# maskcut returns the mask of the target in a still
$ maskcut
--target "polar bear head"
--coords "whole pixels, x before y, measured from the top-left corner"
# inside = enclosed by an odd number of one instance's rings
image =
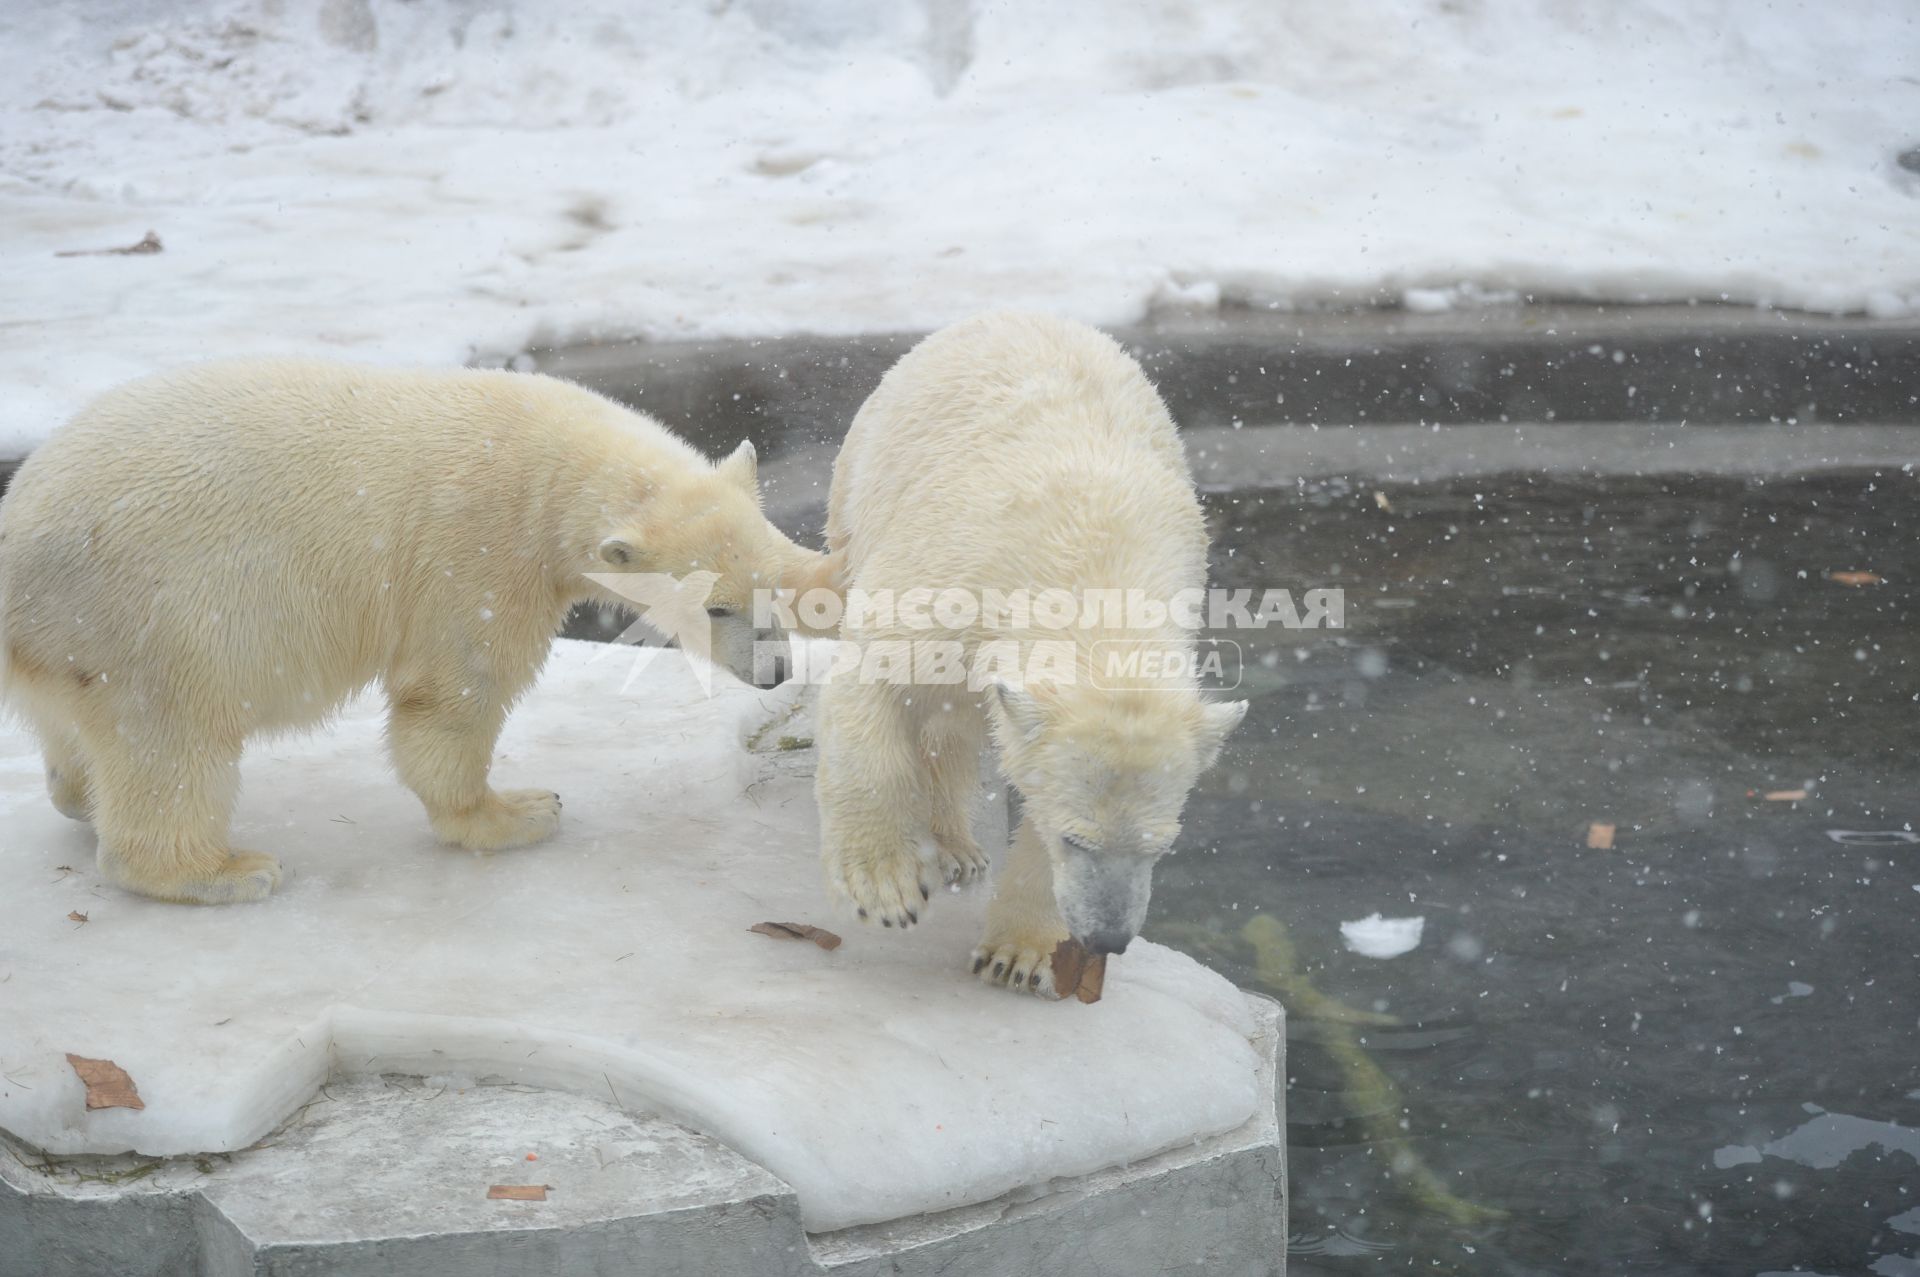
[[[751,443],[743,443],[726,460],[658,485],[634,513],[615,519],[595,551],[608,570],[591,576],[624,604],[643,612],[642,619],[670,640],[722,666],[743,680],[770,687],[787,675],[786,636],[777,626],[755,626],[755,593],[807,582],[818,574],[825,557],[796,545],[766,519],[759,504],[756,455]]]
[[[1144,923],[1154,863],[1169,851],[1179,831],[1181,810],[1197,777],[1215,761],[1226,737],[1245,715],[1247,702],[1209,702],[1192,689],[1108,689],[1053,683],[1032,683],[1023,688],[996,683],[988,700],[1002,767],[1026,801],[1024,819],[1034,825],[1050,854],[1056,906],[1073,937],[1095,953],[1121,953]]]

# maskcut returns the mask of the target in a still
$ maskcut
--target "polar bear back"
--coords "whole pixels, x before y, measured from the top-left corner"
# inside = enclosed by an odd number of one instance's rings
[[[256,726],[302,721],[360,685],[432,626],[463,624],[484,608],[492,625],[550,635],[556,606],[552,584],[571,508],[596,474],[623,461],[635,440],[664,467],[707,463],[663,428],[579,387],[545,377],[475,370],[410,371],[303,360],[244,360],[196,365],[130,383],[97,399],[26,460],[0,508],[0,629],[13,675],[53,665],[229,690]]]
[[[1176,425],[1136,362],[1113,340],[1087,325],[1043,315],[997,311],[965,321],[924,340],[898,362],[857,414],[836,464],[827,531],[831,547],[845,552],[848,580],[867,588],[1022,588],[1116,586],[1164,594],[1204,584],[1206,551],[1204,526]]]
[[[322,495],[359,497],[362,483],[379,485],[389,500],[374,503],[389,510],[412,503],[453,477],[493,472],[516,463],[529,476],[547,472],[539,463],[578,444],[576,428],[592,425],[641,433],[649,446],[691,463],[705,464],[690,446],[648,420],[576,385],[542,376],[469,369],[390,369],[314,360],[250,359],[197,364],[128,383],[97,398],[28,459],[14,483],[8,507],[21,512],[39,490],[70,500],[80,488],[123,496],[129,484],[168,502],[191,500],[206,489],[191,480],[212,477],[222,485],[215,499],[223,508],[256,507],[269,514],[290,498],[339,482],[356,480],[354,489]],[[85,484],[59,483],[78,472],[87,475]]]

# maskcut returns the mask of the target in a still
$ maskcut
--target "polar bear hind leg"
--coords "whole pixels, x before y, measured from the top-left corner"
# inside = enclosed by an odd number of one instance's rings
[[[930,827],[939,858],[940,881],[953,886],[965,886],[985,876],[990,862],[972,835],[972,815],[981,791],[980,764],[985,728],[978,708],[945,702],[930,712],[921,733],[930,809]],[[933,695],[939,689],[923,689]]]
[[[73,731],[30,715],[35,733],[41,742],[49,795],[56,809],[69,818],[84,823],[90,821],[90,770]]]
[[[82,730],[81,745],[90,766],[91,811],[98,839],[98,865],[104,877],[129,890],[158,899],[185,903],[218,904],[257,901],[269,896],[282,879],[279,863],[268,855],[228,847],[228,824],[237,791],[241,738],[175,730],[163,709],[151,714],[138,737],[114,730]]]

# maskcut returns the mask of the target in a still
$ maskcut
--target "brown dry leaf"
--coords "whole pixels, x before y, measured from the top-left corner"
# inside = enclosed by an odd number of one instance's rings
[[[843,939],[833,932],[808,924],[796,923],[762,922],[749,928],[750,932],[782,939],[810,940],[824,950],[833,951],[841,945]]]
[[[1586,838],[1586,846],[1590,849],[1613,849],[1616,826],[1610,823],[1593,822],[1589,826]]]
[[[1808,798],[1808,791],[1804,788],[1767,791],[1763,796],[1764,800],[1772,802],[1794,802],[1803,801]]]
[[[1084,1003],[1090,1004],[1098,1002],[1102,998],[1107,960],[1107,955],[1094,955],[1088,962],[1083,970],[1075,995]]]
[[[89,1058],[67,1053],[65,1058],[86,1086],[85,1107],[89,1110],[118,1107],[140,1110],[145,1107],[130,1076],[111,1060]]]
[[[1834,571],[1828,573],[1828,578],[1836,583],[1856,587],[1883,583],[1884,578],[1870,571]]]
[[[56,257],[70,257],[108,255],[145,255],[163,252],[163,244],[155,232],[149,230],[141,240],[131,245],[102,249],[80,250],[62,250],[55,253]]]
[[[89,920],[88,914],[78,911],[70,911],[67,916],[68,920],[80,924],[86,924]]]
[[[1085,1004],[1099,1001],[1102,995],[1107,956],[1093,954],[1072,938],[1059,942],[1051,956],[1050,962],[1055,991],[1060,1001],[1074,995]]]
[[[487,1194],[488,1200],[547,1201],[548,1185],[507,1185],[497,1184],[489,1187]]]

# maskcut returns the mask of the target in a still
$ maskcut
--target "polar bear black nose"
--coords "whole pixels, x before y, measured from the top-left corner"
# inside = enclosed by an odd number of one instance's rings
[[[1095,954],[1103,955],[1124,953],[1133,938],[1131,933],[1123,930],[1113,929],[1093,933],[1084,940],[1085,947]]]

